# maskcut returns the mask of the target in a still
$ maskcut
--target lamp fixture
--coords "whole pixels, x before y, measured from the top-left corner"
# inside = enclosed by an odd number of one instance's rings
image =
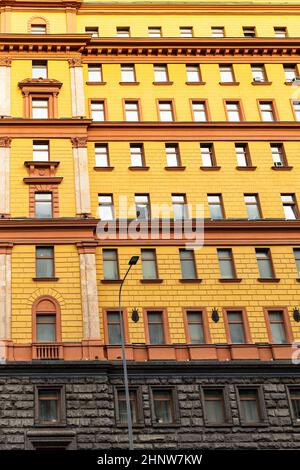
[[[215,306],[212,310],[211,319],[212,317],[213,322],[218,323],[220,318],[219,315],[218,311],[216,307]]]

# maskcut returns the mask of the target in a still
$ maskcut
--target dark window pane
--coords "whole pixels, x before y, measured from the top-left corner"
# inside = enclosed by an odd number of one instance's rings
[[[122,423],[127,423],[127,413],[125,396],[125,392],[119,391],[118,390],[118,394],[119,416],[119,421]],[[137,395],[136,391],[131,391],[129,392],[130,398],[130,403],[132,422],[133,424],[137,423]]]
[[[298,421],[300,421],[300,389],[294,389],[290,390],[290,397],[292,405],[293,417]]]
[[[257,390],[239,390],[240,400],[241,414],[242,420],[246,423],[250,423],[248,424],[259,422],[260,418],[258,404],[258,397]]]
[[[37,341],[40,342],[55,342],[56,340],[56,319],[55,315],[47,315],[41,314],[43,315],[37,315],[36,322],[37,320],[37,326],[36,324],[37,329],[36,333]]]
[[[169,390],[162,390],[160,391],[154,391],[153,393],[154,409],[156,422],[162,424],[167,424],[173,422],[172,397],[172,392]]]
[[[149,338],[150,344],[164,344],[165,342],[164,330],[163,323],[163,317],[161,312],[148,312],[147,316],[148,320],[148,324]]]
[[[121,343],[121,334],[120,321],[119,312],[108,312],[107,314],[108,338],[109,344],[113,344],[120,345]]]
[[[221,424],[225,422],[224,401],[223,394],[223,390],[204,390],[204,394],[206,417],[207,422],[211,424]]]
[[[39,408],[38,413],[39,421],[53,423],[58,422],[60,418],[59,414],[60,400],[60,391],[56,390],[39,390],[38,395]]]

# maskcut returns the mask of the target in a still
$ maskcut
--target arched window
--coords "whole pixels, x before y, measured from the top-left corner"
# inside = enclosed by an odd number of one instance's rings
[[[33,342],[40,343],[53,343],[62,341],[61,340],[60,310],[59,305],[55,299],[50,297],[42,297],[35,302],[33,306]]]
[[[49,24],[45,17],[32,17],[28,22],[28,32],[32,34],[45,34],[49,33]]]

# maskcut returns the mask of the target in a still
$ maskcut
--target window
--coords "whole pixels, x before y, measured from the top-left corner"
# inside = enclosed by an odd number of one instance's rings
[[[138,101],[125,101],[125,117],[126,121],[134,122],[140,120],[139,105]]]
[[[204,101],[192,101],[192,106],[193,120],[197,122],[205,122],[209,119],[207,119],[207,115],[206,102]]]
[[[56,314],[44,314],[36,313],[36,341],[38,342],[47,343],[52,342],[56,342]]]
[[[239,405],[242,424],[247,425],[252,425],[258,423],[262,421],[262,415],[260,405],[260,399],[259,394],[257,388],[239,388],[238,391]]]
[[[121,37],[125,38],[126,37],[130,37],[130,28],[128,27],[117,27],[117,37]]]
[[[186,27],[179,27],[180,37],[185,38],[189,38],[193,37],[193,28],[191,27],[186,26]]]
[[[148,27],[148,36],[154,38],[161,37],[162,35],[162,31],[161,27]]]
[[[232,65],[220,65],[219,68],[220,72],[221,80],[222,83],[226,83],[235,82],[234,74]]]
[[[114,212],[113,199],[112,195],[108,194],[99,194],[98,196],[99,214],[99,218],[102,220],[113,220],[114,218]]]
[[[195,260],[194,251],[190,249],[180,249],[179,251],[181,268],[182,278],[183,279],[197,279],[196,265]]]
[[[286,82],[291,82],[295,80],[298,74],[296,65],[292,65],[288,64],[290,65],[283,65],[285,77]]]
[[[203,406],[205,425],[214,425],[216,426],[224,424],[227,422],[227,411],[225,407],[224,390],[223,388],[202,388],[204,407]]]
[[[300,422],[300,388],[289,387],[288,390],[289,398],[291,406],[292,416],[293,420],[298,423]]]
[[[261,213],[259,201],[258,196],[257,194],[244,194],[244,199],[247,211],[248,219],[252,220],[255,219],[260,219],[261,217]]]
[[[101,167],[109,167],[109,161],[108,144],[95,144],[95,166],[100,168]]]
[[[192,344],[201,344],[205,343],[204,327],[203,318],[203,312],[201,311],[188,310],[186,313],[187,322],[188,330],[188,342]]]
[[[285,27],[274,27],[274,33],[275,37],[280,38],[288,37],[287,36],[287,28]]]
[[[284,344],[288,342],[286,333],[284,315],[282,311],[275,311],[271,310],[273,311],[268,311],[268,321],[269,323],[271,336],[270,339],[271,342],[277,344]]]
[[[298,278],[300,278],[300,249],[294,249],[294,254],[296,266],[297,270]]]
[[[152,399],[154,419],[155,424],[162,424],[169,425],[173,423],[178,419],[177,415],[178,415],[177,409],[175,404],[176,400],[175,390],[169,389],[163,388],[165,389],[152,389]]]
[[[33,161],[49,161],[49,141],[33,141]]]
[[[136,81],[135,73],[135,69],[134,65],[130,64],[124,64],[126,65],[121,65],[121,78],[122,82],[127,82],[132,83]]]
[[[48,113],[49,111],[49,100],[47,99],[32,98],[32,118],[35,119],[48,119],[49,115]]]
[[[239,102],[231,101],[226,101],[226,104],[227,118],[229,122],[237,122],[241,121],[241,115],[240,104]]]
[[[154,81],[157,82],[169,82],[168,73],[167,65],[154,65]]]
[[[54,248],[47,246],[36,247],[36,278],[54,278]]]
[[[91,27],[93,26],[88,26],[86,27],[85,28],[85,33],[93,35],[91,36],[93,37],[99,37],[99,28],[95,26]]]
[[[219,37],[224,37],[225,35],[225,31],[224,27],[211,27],[211,33],[212,37],[218,38]]]
[[[157,263],[156,258],[156,250],[154,249],[142,249],[141,251],[142,267],[143,275],[143,279],[149,280],[158,279]]]
[[[140,220],[146,220],[151,218],[150,203],[149,195],[147,194],[135,194],[135,202],[136,214],[136,218]]]
[[[144,149],[143,144],[130,144],[131,165],[131,166],[136,167],[141,167],[145,166],[144,153]]]
[[[149,343],[153,345],[165,344],[166,342],[164,327],[164,325],[163,312],[159,311],[147,311],[147,319],[148,329]]]
[[[250,156],[248,146],[249,145],[241,143],[243,144],[238,143],[240,144],[235,144],[235,150],[237,161],[237,166],[240,167],[244,167],[251,166]]]
[[[295,118],[296,121],[300,121],[300,101],[296,100],[293,100],[292,102],[293,110]]]
[[[197,83],[201,82],[201,79],[199,65],[195,64],[197,65],[186,65],[187,82],[190,83]]]
[[[243,317],[243,313],[240,311],[227,311],[226,314],[228,327],[229,337],[229,341],[234,344],[241,344],[246,343],[245,331],[244,326]]]
[[[202,160],[202,166],[205,167],[212,167],[216,166],[213,144],[200,144],[200,148]]]
[[[255,27],[251,26],[246,26],[244,27],[243,28],[243,33],[244,37],[251,38],[256,36],[256,32]]]
[[[285,218],[287,220],[294,220],[298,219],[299,215],[295,196],[294,194],[281,194],[281,199],[283,207]]]
[[[271,258],[271,254],[269,249],[256,249],[256,256],[259,270],[259,274],[261,279],[271,279],[275,277]]]
[[[39,79],[37,78],[47,79],[48,77],[47,65],[47,61],[45,60],[33,60],[32,63],[32,78]]]
[[[103,249],[103,270],[104,280],[118,280],[119,278],[118,256],[118,251],[115,249]]]
[[[142,410],[140,393],[139,389],[135,388],[134,389],[130,388],[129,391],[130,407],[132,423],[134,425],[143,422],[142,414]],[[116,392],[117,396],[117,408],[116,406],[117,414],[117,422],[120,424],[127,424],[127,412],[126,403],[125,390],[117,388]]]
[[[187,219],[188,217],[188,209],[186,201],[186,195],[182,194],[172,194],[172,203],[174,220],[178,220]]]
[[[274,107],[272,102],[264,101],[260,101],[259,104],[260,112],[261,116],[261,120],[265,122],[271,122],[276,120],[275,118]]]
[[[31,33],[34,34],[45,34],[47,33],[47,29],[46,24],[32,24],[31,27]]]
[[[35,196],[34,200],[35,204],[35,217],[38,218],[51,218],[53,217],[52,204],[52,193],[44,193],[36,192],[34,196]]]
[[[178,144],[165,144],[166,157],[167,161],[167,166],[170,167],[176,167],[180,166],[181,162],[180,161],[180,157],[179,148]]]
[[[266,80],[266,74],[264,65],[252,65],[251,67],[253,82],[265,82]]]
[[[105,121],[106,117],[105,116],[105,110],[104,101],[91,101],[91,116],[92,120],[97,121]]]
[[[120,315],[119,311],[108,311],[106,314],[107,323],[107,327],[108,343],[111,345],[121,345],[122,341],[121,340],[120,316]],[[122,313],[122,321],[124,321],[123,312]]]
[[[235,268],[234,266],[232,250],[230,249],[217,249],[218,258],[221,277],[223,279],[232,279],[236,278]]]
[[[287,164],[284,149],[283,144],[270,144],[271,151],[272,155],[273,162],[275,167],[280,167],[288,165]]]
[[[159,115],[160,121],[168,122],[169,121],[173,121],[174,119],[173,106],[171,101],[159,101],[158,105],[159,109]]]
[[[223,206],[222,199],[221,195],[215,194],[210,195],[208,194],[207,196],[208,200],[208,204],[210,212],[210,217],[215,220],[218,219],[223,219],[224,217],[224,211]]]
[[[36,424],[55,425],[64,423],[65,419],[64,391],[63,387],[49,387],[37,386],[36,391],[36,395],[35,418]]]
[[[99,83],[103,81],[102,72],[102,68],[100,64],[88,64],[88,81],[91,82],[95,82],[93,83],[99,82]]]

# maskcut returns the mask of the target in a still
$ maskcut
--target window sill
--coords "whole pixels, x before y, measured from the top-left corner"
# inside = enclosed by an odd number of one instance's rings
[[[221,424],[213,423],[205,423],[204,421],[204,426],[210,428],[214,427],[221,428],[226,428],[231,427],[234,425],[231,423],[219,423]]]
[[[269,81],[252,81],[252,83],[251,81],[252,85],[256,86],[257,85],[259,86],[270,85],[273,83]]]
[[[243,280],[240,278],[235,278],[227,279],[219,278],[219,282],[224,283],[239,283]]]
[[[88,81],[87,80],[86,85],[106,85],[107,83],[106,81],[96,82],[92,81]]]
[[[263,282],[272,283],[276,283],[280,282],[280,278],[258,278],[258,280],[257,278],[258,282],[262,282],[263,284]]]
[[[192,279],[179,279],[179,282],[182,283],[201,283],[202,281],[203,280],[199,278],[196,278]]]
[[[155,428],[168,428],[172,427],[177,428],[181,426],[181,424],[179,423],[152,423],[152,426]]]
[[[36,277],[31,279],[36,282],[45,282],[43,281],[50,282],[54,282],[59,281],[59,278],[57,277]]]
[[[93,170],[94,169],[96,171],[111,171],[115,168],[112,166],[104,167],[100,167],[94,166]]]
[[[270,425],[266,422],[249,423],[242,423],[241,421],[240,426],[245,427],[253,428],[256,427],[266,427]]]
[[[150,167],[148,166],[130,166],[127,168],[131,171],[145,171],[149,170]]]
[[[152,81],[153,85],[158,86],[163,85],[161,86],[166,86],[173,85],[173,81],[158,82],[154,81],[153,83]]]
[[[187,168],[184,166],[165,166],[165,170],[168,171],[183,171]]]
[[[143,423],[140,423],[132,424],[133,429],[140,428],[144,427],[145,425],[144,421]],[[126,428],[126,430],[128,426],[127,423],[119,423],[117,422],[116,424],[117,428]]]
[[[135,86],[140,84],[140,82],[136,81],[133,82],[121,81],[120,80],[119,85],[124,86]]]
[[[100,282],[103,284],[119,284],[123,281],[120,279],[110,279],[112,280],[106,279],[102,279]]]
[[[158,284],[163,283],[163,279],[140,279],[140,283],[145,284]]]
[[[236,166],[237,171],[238,170],[245,171],[252,171],[256,170],[257,167],[255,166]]]
[[[221,169],[221,167],[219,166],[214,166],[208,167],[210,166],[200,166],[200,169],[204,171],[217,171]]]
[[[46,423],[42,422],[35,422],[34,427],[37,428],[45,428],[52,427],[50,428],[57,427],[59,428],[66,427],[66,421],[60,421],[62,422],[57,422],[53,423],[49,422]]]
[[[272,166],[271,169],[277,171],[289,171],[293,169],[293,167],[291,166],[285,165],[287,166]]]
[[[288,86],[293,86],[294,83],[296,83],[296,81],[289,80],[291,81],[285,81],[284,84]]]
[[[185,84],[190,86],[197,85],[195,86],[204,85],[207,83],[203,81],[194,82],[188,81],[186,81]]]
[[[219,82],[219,85],[224,86],[236,86],[240,85],[240,82],[239,82],[233,81],[235,82]]]

